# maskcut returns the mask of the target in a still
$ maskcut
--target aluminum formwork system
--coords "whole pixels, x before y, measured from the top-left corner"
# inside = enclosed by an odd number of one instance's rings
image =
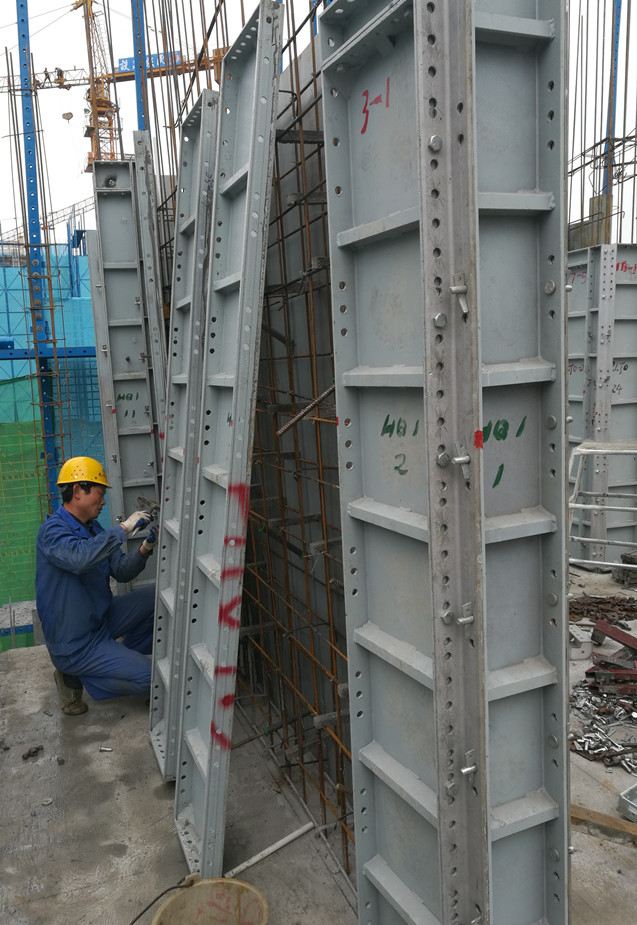
[[[512,4],[504,16],[497,1],[457,4],[335,0],[319,18],[323,87],[348,650],[359,918],[363,924],[562,925],[568,918],[565,578],[564,223],[564,14],[558,1]]]
[[[572,252],[568,261],[568,281],[571,288],[568,316],[568,399],[572,417],[569,440],[572,448],[585,440],[600,443],[636,442],[637,438],[637,247],[613,244]],[[574,531],[586,537],[602,540],[600,544],[574,541],[572,550],[576,557],[591,563],[619,562],[621,553],[630,550],[621,543],[637,541],[635,513],[594,509],[587,513],[580,510],[574,513]],[[637,494],[637,461],[632,455],[588,457],[584,465],[582,489],[593,499],[614,494],[619,500],[610,504],[630,505],[630,496]]]
[[[156,194],[156,180],[153,164],[150,133],[146,131],[133,132],[136,200],[139,229],[139,242],[144,292],[144,309],[146,320],[147,338],[152,368],[152,380],[156,421],[161,428],[166,416],[166,392],[167,372],[166,339],[163,304]]]
[[[153,372],[144,305],[144,291],[135,196],[134,168],[131,161],[107,161],[94,164],[96,232],[87,236],[97,361],[106,467],[111,487],[109,498],[112,519],[123,517],[139,508],[138,495],[160,498],[161,461],[158,446],[158,430],[154,399]],[[153,579],[156,567],[151,563],[135,581],[136,586]],[[128,549],[139,545],[139,537],[125,542]]]
[[[208,877],[222,872],[226,793],[230,750],[250,483],[251,455],[275,135],[274,127],[280,66],[282,5],[272,0],[263,0],[225,57],[222,70],[212,216],[213,256],[209,277],[204,369],[195,484],[197,514],[190,536],[181,540],[191,544],[191,565],[185,599],[175,615],[187,628],[182,689],[175,806],[176,826],[188,865]]]
[[[168,413],[163,430],[164,460],[155,621],[150,721],[151,741],[164,779],[175,777],[181,682],[180,675],[183,665],[184,623],[176,619],[176,601],[183,603],[190,566],[191,545],[179,539],[192,533],[194,516],[193,493],[196,470],[197,442],[204,356],[202,340],[205,328],[207,278],[209,272],[212,193],[218,112],[218,93],[205,89],[182,125],[177,194],[169,344],[167,400]]]

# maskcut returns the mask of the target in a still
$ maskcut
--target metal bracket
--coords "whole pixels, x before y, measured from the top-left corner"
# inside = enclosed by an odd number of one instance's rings
[[[477,771],[477,766],[475,758],[475,749],[470,749],[465,754],[465,765],[460,769],[460,773],[471,782],[473,782],[473,778]]]
[[[462,616],[456,616],[451,609],[444,610],[441,614],[441,620],[446,625],[451,625],[455,621],[458,626],[468,626],[474,623],[475,618],[473,612],[473,606],[472,602],[468,602],[462,605]]]
[[[463,444],[459,444],[456,448],[456,455],[450,461],[455,465],[460,465],[464,480],[468,485],[471,479],[470,466],[471,458]]]
[[[461,467],[463,477],[466,483],[470,484],[470,468],[471,458],[463,444],[457,444],[455,450],[455,455],[451,456],[446,450],[439,453],[436,459],[437,465],[443,468],[446,467],[451,463]]]
[[[462,616],[456,618],[456,623],[461,626],[467,626],[473,624],[475,618],[473,612],[473,606],[472,602],[468,602],[462,605]]]
[[[466,282],[464,273],[454,274],[452,278],[452,284],[450,287],[450,293],[456,296],[462,312],[463,320],[467,319],[469,314],[469,310],[467,298],[468,288]]]

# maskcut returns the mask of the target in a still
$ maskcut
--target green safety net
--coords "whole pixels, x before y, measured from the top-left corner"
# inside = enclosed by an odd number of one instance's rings
[[[37,397],[37,379],[33,376],[27,375],[17,378],[0,380],[0,605],[33,599],[35,595],[35,541],[39,527],[46,515],[47,508],[46,487],[42,464],[44,449]]]

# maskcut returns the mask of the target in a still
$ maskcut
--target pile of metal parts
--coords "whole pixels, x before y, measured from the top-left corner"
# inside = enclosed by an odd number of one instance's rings
[[[601,618],[609,623],[622,625],[624,629],[631,629],[626,623],[621,621],[629,621],[637,619],[637,599],[620,595],[616,595],[609,597],[595,597],[584,594],[569,601],[569,620],[574,623],[583,620],[595,622]]]
[[[630,632],[630,624],[624,621],[636,619],[637,613],[637,601],[621,596],[599,599],[585,595],[571,601],[569,607],[570,622],[577,623],[585,621],[593,624],[592,642],[600,646],[607,638],[622,645],[616,650],[592,654],[592,665],[586,671],[584,680],[574,686],[570,699],[572,714],[580,718],[583,724],[581,732],[570,734],[570,749],[591,761],[601,761],[608,767],[621,767],[630,773],[637,773],[637,637]],[[631,726],[636,730],[630,736]]]
[[[621,648],[611,652],[593,653],[593,664],[585,673],[590,686],[604,693],[611,693],[627,695],[637,695],[637,636],[605,620],[598,620],[593,631],[593,641],[599,644],[607,637],[621,644]]]
[[[570,700],[572,712],[580,717],[585,722],[582,731],[578,734],[572,734],[570,738],[570,749],[591,761],[602,761],[608,767],[620,766],[630,773],[637,774],[637,703],[632,699],[609,693],[594,693],[586,681],[582,681],[574,687]],[[626,735],[626,727],[635,727],[635,732],[631,739],[625,738],[621,741],[617,741],[617,737],[622,734]]]

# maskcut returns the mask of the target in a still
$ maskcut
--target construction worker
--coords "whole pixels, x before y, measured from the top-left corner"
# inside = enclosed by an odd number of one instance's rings
[[[44,78],[43,85],[47,84],[52,85],[51,76],[47,68],[45,66],[44,71]]]
[[[69,715],[79,715],[89,709],[82,699],[82,687],[96,700],[131,694],[147,695],[150,683],[154,606],[154,585],[147,586],[114,598],[110,588],[110,577],[122,582],[131,581],[143,570],[155,544],[156,535],[152,527],[137,550],[125,555],[120,546],[126,538],[149,523],[151,516],[147,511],[136,511],[121,523],[105,530],[96,520],[105,503],[105,494],[109,484],[102,463],[89,457],[75,457],[66,461],[59,472],[57,483],[61,490],[62,504],[41,526],[37,540],[36,575],[36,602],[48,650],[56,670],[55,677],[63,712]]]

